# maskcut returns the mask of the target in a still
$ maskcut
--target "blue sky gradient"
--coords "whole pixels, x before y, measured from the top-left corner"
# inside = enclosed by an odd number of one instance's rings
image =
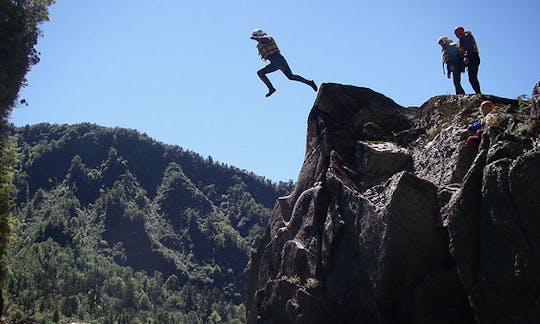
[[[424,0],[414,1],[312,1],[306,0],[284,1],[197,1],[159,0],[153,1],[59,0],[50,9],[50,21],[42,25],[43,35],[38,45],[42,60],[28,75],[28,85],[20,94],[29,104],[13,111],[11,121],[18,126],[43,122],[67,124],[85,122],[136,129],[164,143],[178,145],[218,161],[250,171],[275,181],[296,180],[304,157],[306,120],[316,95],[307,85],[287,80],[279,71],[268,76],[278,90],[271,98],[265,98],[266,88],[255,73],[265,64],[258,58],[255,41],[248,39],[252,30],[259,27],[273,35],[294,72],[319,83],[332,82],[368,87],[384,94],[403,106],[419,106],[433,96],[454,93],[452,82],[443,75],[438,38],[444,34],[453,38],[453,27],[461,24],[477,38],[481,60],[479,78],[483,93],[511,98],[530,93],[532,86],[539,79],[540,27],[540,1],[461,1],[441,2]],[[473,92],[465,75],[461,81],[467,93]]]

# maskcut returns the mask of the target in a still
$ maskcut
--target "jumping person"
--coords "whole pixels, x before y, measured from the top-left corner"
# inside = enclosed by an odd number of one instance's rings
[[[257,72],[258,76],[265,84],[268,88],[268,92],[265,97],[271,96],[276,90],[266,75],[266,74],[277,71],[278,69],[282,71],[289,80],[299,81],[308,85],[313,88],[314,91],[317,91],[317,86],[313,80],[309,81],[299,75],[293,74],[285,58],[280,53],[280,51],[274,39],[263,31],[259,29],[254,29],[250,38],[257,41],[257,49],[262,59],[271,61],[270,63],[258,71]]]
[[[454,33],[459,40],[458,44],[458,48],[459,52],[463,59],[464,64],[467,66],[469,81],[472,87],[476,94],[481,94],[480,85],[478,79],[478,71],[480,63],[480,59],[479,54],[478,47],[476,42],[470,31],[465,31],[462,26],[459,26],[454,29]]]

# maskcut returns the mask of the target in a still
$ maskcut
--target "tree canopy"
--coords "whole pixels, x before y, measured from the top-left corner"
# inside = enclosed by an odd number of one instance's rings
[[[16,186],[15,213],[17,224],[9,254],[10,262],[5,285],[7,314],[12,317],[33,314],[36,320],[50,321],[54,318],[117,323],[188,322],[192,323],[245,322],[244,301],[245,285],[243,275],[250,254],[262,235],[276,198],[292,189],[291,183],[275,184],[252,173],[212,161],[176,146],[165,145],[133,130],[100,127],[92,124],[62,125],[41,124],[13,129],[11,133],[18,138],[20,155],[13,180]]]

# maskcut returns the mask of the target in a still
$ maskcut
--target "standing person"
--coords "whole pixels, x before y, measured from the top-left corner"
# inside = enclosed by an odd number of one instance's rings
[[[280,70],[285,74],[288,79],[304,83],[312,87],[314,91],[317,91],[317,86],[313,80],[309,81],[299,75],[293,74],[285,58],[280,53],[280,51],[274,39],[263,31],[259,29],[254,29],[250,38],[257,41],[257,49],[262,59],[271,61],[270,63],[258,71],[257,72],[258,76],[265,84],[268,88],[268,92],[265,97],[271,96],[276,90],[266,75],[266,74]]]
[[[455,87],[456,95],[465,94],[465,92],[460,83],[461,81],[461,74],[464,70],[464,66],[462,61],[458,52],[457,45],[452,40],[445,36],[443,36],[438,39],[438,42],[441,47],[442,56],[443,62],[443,70],[446,63],[447,70],[447,74],[446,72],[448,78],[453,77],[453,82]]]
[[[479,54],[478,47],[476,42],[470,31],[465,31],[462,26],[459,26],[454,29],[454,33],[459,40],[458,45],[457,44],[460,55],[463,57],[463,63],[467,66],[469,81],[472,87],[476,94],[481,94],[480,85],[478,79],[478,71],[480,63],[480,59]]]

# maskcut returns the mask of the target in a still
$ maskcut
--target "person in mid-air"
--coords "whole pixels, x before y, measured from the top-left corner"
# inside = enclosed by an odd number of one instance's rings
[[[285,58],[281,54],[279,49],[274,39],[266,33],[259,29],[255,29],[252,33],[250,38],[257,41],[257,49],[262,59],[270,61],[270,63],[258,71],[257,72],[258,76],[265,84],[268,88],[268,92],[265,97],[271,96],[276,90],[266,75],[266,74],[280,70],[284,73],[286,77],[290,80],[298,81],[306,84],[313,88],[314,91],[317,91],[317,86],[313,80],[308,80],[299,75],[293,74]]]
[[[478,73],[480,62],[478,47],[474,37],[470,31],[466,31],[462,26],[459,26],[454,29],[454,33],[459,40],[458,45],[458,50],[462,58],[464,63],[467,67],[469,81],[472,87],[476,94],[480,94],[481,92],[480,85],[478,79]]]
[[[453,75],[453,81],[456,93],[456,95],[465,94],[465,92],[461,85],[461,74],[464,70],[464,66],[462,61],[458,52],[457,46],[452,40],[445,36],[443,36],[438,39],[438,43],[441,47],[441,50],[443,62],[443,68],[446,63],[447,71],[447,77],[449,78]]]

